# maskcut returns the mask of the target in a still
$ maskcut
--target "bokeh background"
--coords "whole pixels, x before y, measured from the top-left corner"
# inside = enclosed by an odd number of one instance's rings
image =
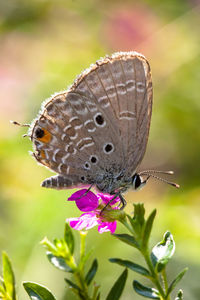
[[[54,93],[67,88],[81,71],[102,56],[121,50],[135,50],[144,54],[150,62],[152,70],[154,89],[154,106],[148,147],[141,169],[153,168],[158,169],[173,169],[175,173],[174,179],[182,186],[179,190],[153,180],[140,192],[130,192],[125,195],[128,202],[127,211],[132,212],[132,202],[144,202],[148,214],[155,206],[158,212],[153,233],[152,245],[160,240],[165,230],[171,230],[176,242],[176,252],[172,261],[167,268],[170,276],[180,271],[184,266],[189,266],[189,271],[179,286],[184,288],[185,299],[200,299],[200,184],[200,92],[200,0],[145,0],[141,1],[115,0],[12,0],[6,1],[0,0],[0,155],[1,159],[0,166],[0,250],[6,250],[12,260],[16,275],[19,299],[29,299],[21,285],[22,280],[31,280],[46,285],[59,299],[74,299],[72,294],[68,293],[63,280],[65,274],[56,269],[47,261],[44,250],[39,243],[45,235],[50,239],[62,237],[65,218],[80,215],[74,204],[66,201],[72,191],[60,191],[46,190],[40,187],[41,181],[52,174],[35,162],[27,152],[32,148],[30,139],[21,137],[27,130],[11,125],[8,120],[14,120],[28,124],[36,115],[40,108],[42,101]],[[95,228],[89,232],[87,245],[88,249],[94,248],[93,257],[98,257],[99,267],[96,281],[102,285],[102,300],[111,286],[122,271],[119,266],[108,263],[108,257],[118,257],[140,261],[138,253],[115,240],[109,233],[100,236]],[[142,299],[132,291],[131,280],[140,278],[134,273],[129,272],[129,280],[122,299]]]

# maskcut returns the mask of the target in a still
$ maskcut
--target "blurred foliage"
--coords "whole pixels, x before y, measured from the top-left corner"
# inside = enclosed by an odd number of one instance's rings
[[[151,181],[140,193],[129,192],[125,195],[129,204],[126,211],[131,211],[133,202],[144,202],[149,211],[157,206],[158,215],[154,232],[156,239],[163,231],[170,230],[176,241],[177,249],[175,259],[178,261],[169,267],[174,275],[177,267],[189,266],[187,288],[184,292],[186,299],[198,299],[199,291],[198,276],[199,272],[200,224],[200,186],[199,157],[200,141],[199,121],[200,109],[199,99],[200,63],[200,4],[199,0],[133,1],[123,0],[65,0],[12,0],[6,1],[0,0],[0,136],[0,185],[1,189],[0,200],[0,250],[5,249],[13,259],[18,281],[27,280],[37,281],[47,286],[61,299],[64,294],[62,277],[59,273],[55,279],[55,272],[44,258],[43,253],[40,249],[39,242],[46,234],[50,237],[58,235],[62,229],[64,220],[78,214],[72,203],[65,202],[71,191],[54,191],[42,189],[39,183],[45,178],[50,176],[50,172],[37,164],[28,154],[32,143],[26,138],[22,140],[21,135],[25,133],[24,129],[12,126],[9,122],[10,118],[20,122],[30,122],[37,114],[43,100],[56,92],[67,88],[78,74],[101,56],[120,50],[135,50],[142,53],[149,59],[152,69],[154,89],[154,106],[148,148],[141,168],[174,169],[175,179],[182,187],[178,191],[161,183]],[[99,258],[99,269],[97,281],[103,276],[107,291],[114,274],[120,270],[113,265],[108,269],[107,261],[109,257],[118,256],[125,251],[124,257],[136,255],[129,252],[114,240],[111,246],[105,233],[97,238],[95,228],[88,240],[88,245],[95,244],[95,256]],[[20,298],[27,299],[22,287],[18,286]],[[131,298],[127,289],[126,300]]]

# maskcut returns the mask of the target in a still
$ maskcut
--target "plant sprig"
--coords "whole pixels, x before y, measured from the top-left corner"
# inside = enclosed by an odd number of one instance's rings
[[[152,299],[171,300],[171,294],[188,269],[186,268],[182,271],[169,283],[167,279],[166,271],[166,267],[175,252],[175,243],[172,235],[168,230],[164,235],[162,240],[151,249],[149,245],[153,224],[156,214],[156,210],[153,210],[151,214],[145,220],[145,210],[143,204],[134,204],[134,216],[126,215],[118,219],[125,227],[129,231],[122,234],[114,234],[112,235],[120,241],[138,250],[146,262],[146,266],[143,266],[133,261],[120,258],[110,258],[110,263],[115,263],[125,268],[108,292],[105,300],[119,300],[124,290],[128,275],[128,270],[136,272],[147,279],[151,282],[151,286],[146,286],[137,280],[133,280],[132,285],[135,292],[141,296]],[[87,231],[80,231],[80,239],[79,252],[75,256],[75,244],[74,235],[68,223],[66,221],[64,233],[64,237],[60,239],[56,238],[51,242],[45,237],[41,243],[46,249],[46,254],[49,261],[53,266],[62,271],[68,273],[70,277],[65,278],[65,282],[69,288],[77,297],[77,299],[86,300],[99,300],[102,298],[100,292],[100,285],[95,282],[94,279],[98,269],[98,262],[95,258],[90,265],[87,260],[90,258],[92,251],[86,253],[86,241]],[[0,300],[17,300],[15,286],[15,279],[11,263],[6,253],[3,253],[3,275],[0,279]],[[51,291],[42,285],[32,282],[24,282],[23,285],[31,300],[56,300],[55,296],[51,292]],[[175,300],[183,300],[183,291],[179,290]]]
[[[109,262],[116,263],[129,269],[149,279],[152,283],[154,288],[142,285],[141,283],[135,280],[133,282],[133,287],[136,293],[147,298],[165,300],[171,300],[170,295],[187,270],[187,268],[180,272],[172,282],[168,285],[166,273],[166,266],[173,255],[175,250],[175,243],[172,234],[168,231],[163,235],[163,240],[154,246],[151,251],[149,247],[149,241],[153,225],[154,219],[156,215],[156,210],[153,211],[145,221],[145,210],[143,204],[134,204],[134,216],[132,217],[128,215],[126,219],[121,220],[121,222],[128,230],[130,234],[115,234],[113,235],[121,241],[139,250],[146,263],[146,268],[133,262],[116,258],[111,258]],[[178,298],[182,297],[179,291]]]

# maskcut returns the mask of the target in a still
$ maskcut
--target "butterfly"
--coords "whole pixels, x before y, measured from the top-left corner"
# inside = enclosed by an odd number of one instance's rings
[[[172,174],[172,170],[168,172],[156,171],[145,171],[138,173],[137,170],[144,156],[146,148],[149,132],[152,110],[152,78],[149,63],[143,55],[136,52],[118,52],[97,61],[79,75],[68,90],[57,94],[45,101],[38,116],[31,124],[28,135],[33,143],[34,151],[31,155],[40,163],[58,174],[44,180],[41,185],[46,188],[63,189],[85,186],[94,186],[101,192],[115,195],[113,199],[119,196],[123,207],[127,204],[122,194],[129,188],[138,189],[146,183],[150,176],[160,179],[154,173],[163,173]],[[166,181],[177,187],[179,185]]]

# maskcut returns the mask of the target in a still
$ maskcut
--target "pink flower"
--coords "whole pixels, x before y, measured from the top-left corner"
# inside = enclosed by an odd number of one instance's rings
[[[87,193],[87,189],[82,189],[72,194],[68,199],[68,201],[75,201],[77,206],[80,211],[84,212],[80,217],[67,219],[67,221],[72,228],[79,230],[85,229],[87,230],[95,226],[98,226],[98,232],[101,233],[110,231],[111,233],[115,232],[117,225],[115,218],[115,213],[113,216],[111,212],[116,212],[116,208],[120,212],[116,205],[120,202],[119,196],[110,203],[109,202],[114,196],[109,195],[105,194],[100,194],[95,195],[93,192],[89,191]],[[101,213],[102,209],[109,203],[108,207]]]

